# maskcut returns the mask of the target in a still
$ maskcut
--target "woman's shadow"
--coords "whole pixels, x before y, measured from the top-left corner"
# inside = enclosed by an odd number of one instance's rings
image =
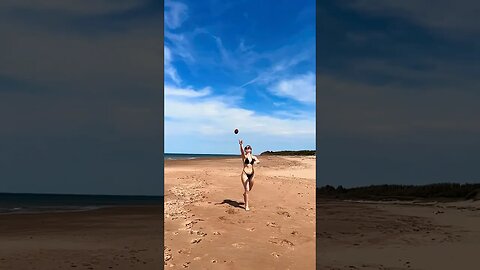
[[[223,202],[219,203],[216,203],[216,205],[221,204],[228,204],[232,206],[237,208],[241,208],[243,209],[245,208],[241,205],[245,205],[244,204],[243,202],[239,202],[232,200],[228,199],[224,199]]]

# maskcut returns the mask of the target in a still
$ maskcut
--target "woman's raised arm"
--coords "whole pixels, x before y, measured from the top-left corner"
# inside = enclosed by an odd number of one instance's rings
[[[243,140],[239,140],[240,150],[242,158],[242,162],[244,161],[245,157],[243,146]]]

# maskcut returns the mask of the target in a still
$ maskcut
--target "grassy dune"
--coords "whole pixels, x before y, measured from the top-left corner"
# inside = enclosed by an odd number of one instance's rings
[[[291,151],[286,150],[282,151],[266,151],[261,153],[261,155],[268,155],[287,156],[313,156],[317,153],[316,152],[315,150],[303,150]]]
[[[328,185],[318,188],[317,189],[317,196],[323,198],[348,199],[382,200],[464,200],[469,199],[480,200],[480,184],[468,184],[446,183],[437,183],[439,184],[419,185],[374,185],[362,187],[346,188],[341,186],[335,187]]]

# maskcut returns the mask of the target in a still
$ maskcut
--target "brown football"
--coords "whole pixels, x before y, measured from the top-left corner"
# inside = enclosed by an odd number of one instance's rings
[[[238,134],[239,130],[238,132],[238,129],[235,129],[234,132],[236,134]]]

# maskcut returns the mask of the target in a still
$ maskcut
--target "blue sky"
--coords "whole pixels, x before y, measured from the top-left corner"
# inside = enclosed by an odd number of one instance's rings
[[[478,123],[480,92],[480,24],[477,19],[480,2],[468,0],[456,1],[439,0],[434,2],[426,0],[352,0],[348,1],[319,1],[317,8],[317,45],[318,105],[319,140],[317,175],[317,183],[350,186],[377,184],[423,184],[437,182],[480,182],[480,127]]]
[[[165,40],[164,44],[165,88],[165,153],[238,153],[238,139],[243,138],[245,142],[252,145],[255,152],[290,149],[315,149],[315,0],[303,1],[169,1],[165,1]],[[238,136],[233,135],[234,128],[241,130]]]

